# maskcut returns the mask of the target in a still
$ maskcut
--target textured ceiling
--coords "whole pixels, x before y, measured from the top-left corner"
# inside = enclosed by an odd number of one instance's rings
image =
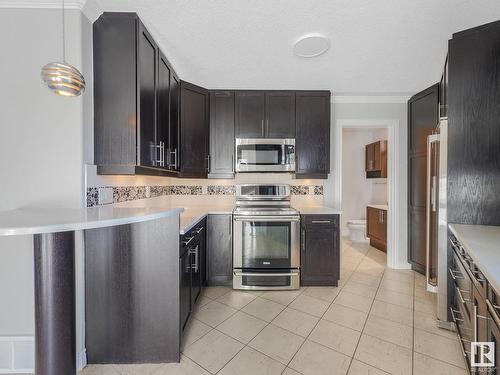
[[[448,39],[455,32],[500,19],[500,0],[192,0],[87,0],[96,2],[102,11],[134,11],[138,13],[182,78],[210,88],[238,88],[329,89],[336,93],[391,94],[416,92],[439,80],[446,53]],[[293,43],[301,35],[312,32],[325,33],[331,40],[331,50],[319,57],[308,60],[293,56]]]

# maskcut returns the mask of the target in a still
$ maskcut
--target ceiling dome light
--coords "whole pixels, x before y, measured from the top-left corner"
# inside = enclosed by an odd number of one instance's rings
[[[294,53],[296,56],[308,58],[315,57],[320,55],[326,52],[330,47],[330,43],[329,39],[325,36],[321,34],[317,33],[312,33],[304,35],[297,40],[294,45]]]
[[[42,67],[41,74],[43,82],[57,95],[66,96],[79,96],[85,91],[85,79],[78,69],[66,62],[65,57],[65,2],[62,0],[62,62],[55,62],[49,63]]]

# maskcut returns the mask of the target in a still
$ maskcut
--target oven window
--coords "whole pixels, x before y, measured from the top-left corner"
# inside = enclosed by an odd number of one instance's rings
[[[275,145],[269,144],[267,145],[242,145],[238,146],[238,159],[240,164],[251,165],[278,165],[282,164],[283,157],[282,152],[282,145]]]
[[[291,263],[291,222],[253,222],[243,222],[242,260],[244,268],[271,268],[290,267]]]

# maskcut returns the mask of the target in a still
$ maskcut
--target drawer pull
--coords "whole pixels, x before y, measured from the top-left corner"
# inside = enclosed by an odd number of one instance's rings
[[[475,280],[481,283],[486,281],[486,280],[479,271],[472,271],[473,277],[474,275]]]
[[[458,321],[462,322],[465,320],[456,317],[455,314],[455,313],[460,314],[460,312],[456,310],[455,310],[452,308],[450,308],[452,319],[454,323],[458,322]]]
[[[456,274],[454,273],[459,273],[459,271],[453,270],[450,267],[449,271],[451,276],[453,280],[462,279],[464,278],[461,276],[454,275]]]
[[[194,238],[194,236],[190,237],[189,237],[181,242],[184,244],[182,245],[187,246]]]
[[[332,222],[329,220],[312,220],[311,223],[316,224],[329,224]]]
[[[460,299],[462,303],[462,304],[466,304],[467,303],[472,301],[469,299],[464,299],[464,298],[462,294],[462,290],[461,292],[460,288],[456,287],[456,289],[458,293]]]

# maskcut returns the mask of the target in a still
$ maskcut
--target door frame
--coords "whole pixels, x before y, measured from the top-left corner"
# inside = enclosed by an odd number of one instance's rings
[[[398,135],[400,121],[396,119],[340,119],[336,121],[334,147],[334,170],[339,172],[335,174],[334,183],[334,200],[337,207],[342,207],[342,154],[343,132],[343,128],[367,129],[382,128],[387,129],[388,135],[388,148],[387,152],[388,172],[387,182],[388,190],[388,203],[389,209],[388,213],[387,234],[387,265],[389,268],[402,269],[411,269],[410,265],[407,261],[407,247],[403,246],[400,237],[400,225],[395,225],[399,220],[401,190],[399,165],[396,161],[400,160],[399,150],[400,146],[400,141]]]

